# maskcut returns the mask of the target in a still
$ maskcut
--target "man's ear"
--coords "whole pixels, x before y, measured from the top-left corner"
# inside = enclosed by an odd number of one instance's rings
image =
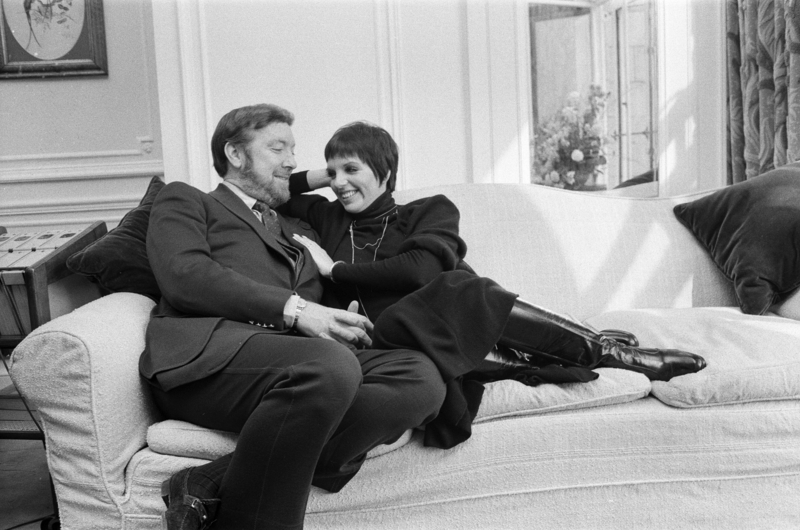
[[[244,165],[244,157],[246,156],[242,149],[235,145],[230,142],[227,142],[224,147],[224,151],[229,164],[233,167],[237,169],[241,169]]]

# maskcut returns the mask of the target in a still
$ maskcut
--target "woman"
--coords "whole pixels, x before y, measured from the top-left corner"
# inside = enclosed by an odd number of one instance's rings
[[[283,213],[306,220],[320,235],[322,246],[301,235],[295,238],[309,249],[323,277],[327,278],[325,306],[347,308],[351,300],[358,300],[361,312],[375,323],[374,343],[383,348],[405,347],[424,351],[436,364],[448,386],[448,395],[438,419],[426,427],[425,444],[449,448],[469,437],[471,422],[480,404],[481,381],[512,377],[528,384],[589,381],[598,377],[592,367],[615,367],[639,372],[656,381],[702,370],[706,362],[697,355],[681,351],[638,348],[635,337],[623,332],[599,332],[519,299],[493,281],[476,275],[464,261],[466,246],[458,234],[459,213],[454,204],[441,194],[398,206],[392,197],[398,166],[397,145],[385,129],[361,121],[340,127],[325,147],[327,169],[294,174],[290,182],[291,200],[283,207]],[[338,199],[331,203],[321,196],[300,194],[329,185]],[[490,349],[496,353],[487,359]]]

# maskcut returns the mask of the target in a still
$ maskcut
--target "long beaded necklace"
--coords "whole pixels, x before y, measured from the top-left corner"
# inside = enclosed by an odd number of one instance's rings
[[[349,229],[351,244],[351,264],[355,264],[355,250],[365,250],[370,247],[375,247],[372,261],[375,262],[377,258],[377,253],[384,239],[388,226],[391,214],[397,212],[397,205],[395,207],[377,218],[383,217],[383,227],[381,235],[374,243],[366,243],[360,247],[355,244],[354,239],[354,230],[353,230],[356,220],[351,221]],[[361,308],[367,318],[370,318],[367,313],[366,308],[361,298],[360,291],[358,286],[356,283],[355,288],[357,297]]]
[[[349,230],[351,242],[351,263],[355,264],[355,250],[365,250],[369,247],[375,247],[372,262],[376,261],[377,254],[386,232],[388,225],[388,216],[383,221],[383,230],[381,236],[373,243],[365,243],[363,247],[357,246],[354,241],[354,229],[353,231],[354,222],[351,222]]]
[[[355,264],[355,250],[365,250],[369,247],[375,247],[372,262],[376,261],[378,251],[386,233],[391,215],[397,211],[398,207],[394,206],[393,208],[381,215],[375,218],[383,218],[382,225],[383,223],[383,228],[381,236],[373,243],[366,243],[361,247],[357,246],[354,241],[354,231],[353,229],[356,222],[355,220],[351,221],[349,228],[351,243],[351,264]]]

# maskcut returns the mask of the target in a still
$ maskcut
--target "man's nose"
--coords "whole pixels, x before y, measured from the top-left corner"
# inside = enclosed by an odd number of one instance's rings
[[[297,166],[295,155],[292,153],[287,156],[284,160],[283,166],[287,167],[292,169],[292,170],[296,168]]]

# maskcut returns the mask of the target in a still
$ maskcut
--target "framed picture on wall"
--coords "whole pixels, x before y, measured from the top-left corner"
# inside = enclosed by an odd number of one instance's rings
[[[79,76],[108,75],[102,0],[0,0],[0,79]]]

